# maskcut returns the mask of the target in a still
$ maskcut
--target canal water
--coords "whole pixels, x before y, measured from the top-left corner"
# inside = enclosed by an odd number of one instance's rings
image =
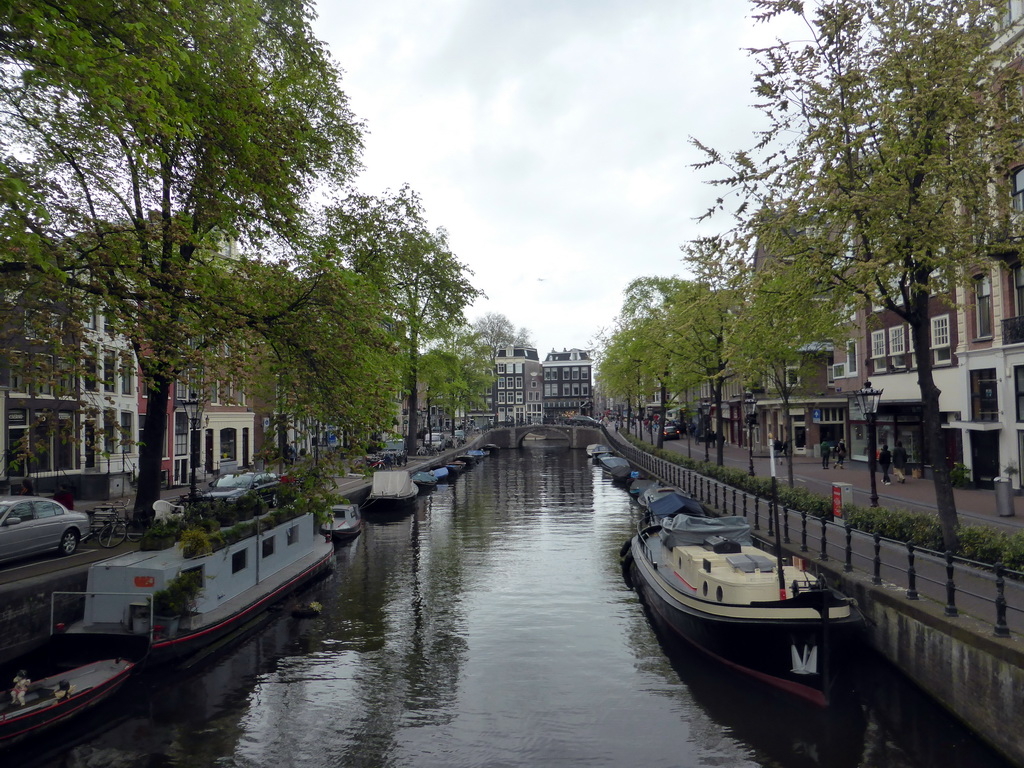
[[[324,604],[319,617],[301,620],[279,611],[259,633],[188,671],[138,677],[112,701],[29,750],[5,756],[4,765],[60,767],[377,768],[534,768],[548,766],[847,768],[887,767],[1010,768],[880,660],[870,655],[849,659],[838,702],[826,711],[775,693],[700,656],[658,627],[623,581],[618,554],[640,515],[625,490],[604,478],[583,452],[540,442],[522,450],[496,453],[448,485],[440,485],[404,514],[370,516],[367,531],[338,550],[336,570],[301,596]]]

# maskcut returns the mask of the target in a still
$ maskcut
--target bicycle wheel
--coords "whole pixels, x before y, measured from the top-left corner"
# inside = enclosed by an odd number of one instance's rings
[[[113,521],[106,524],[99,535],[99,541],[101,545],[106,548],[112,548],[124,542],[127,534],[126,524],[122,521]]]
[[[126,536],[128,541],[133,542],[138,542],[143,537],[145,530],[145,525],[137,521],[133,520],[126,524]]]

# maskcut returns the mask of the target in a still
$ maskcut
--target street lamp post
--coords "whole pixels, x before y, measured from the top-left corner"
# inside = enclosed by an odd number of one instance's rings
[[[193,395],[183,402],[189,422],[190,434],[190,483],[189,502],[197,502],[197,486],[196,471],[199,460],[199,424],[201,416],[201,405],[198,397]]]
[[[743,404],[748,431],[749,466],[748,471],[751,477],[755,476],[755,472],[753,462],[753,431],[757,421],[756,409],[757,401],[753,393],[746,392]]]
[[[855,392],[860,407],[868,426],[868,457],[870,481],[870,507],[878,507],[878,498],[876,482],[876,415],[883,390],[873,388],[870,381],[865,381],[863,387]]]

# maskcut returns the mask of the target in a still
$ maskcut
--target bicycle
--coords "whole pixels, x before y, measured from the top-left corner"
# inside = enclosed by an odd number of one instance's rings
[[[82,544],[95,537],[103,548],[113,548],[124,542],[128,536],[128,527],[123,516],[127,509],[124,503],[119,502],[96,507],[92,512],[89,529],[82,538]],[[131,539],[136,542],[141,536],[141,532],[137,538]]]

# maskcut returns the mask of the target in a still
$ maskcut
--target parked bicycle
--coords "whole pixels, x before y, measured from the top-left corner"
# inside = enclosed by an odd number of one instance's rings
[[[94,537],[103,548],[113,548],[125,541],[128,536],[128,528],[125,518],[127,507],[123,502],[112,502],[112,503],[95,507],[91,512],[90,528],[81,539],[83,544]],[[132,541],[137,541],[140,535]]]

